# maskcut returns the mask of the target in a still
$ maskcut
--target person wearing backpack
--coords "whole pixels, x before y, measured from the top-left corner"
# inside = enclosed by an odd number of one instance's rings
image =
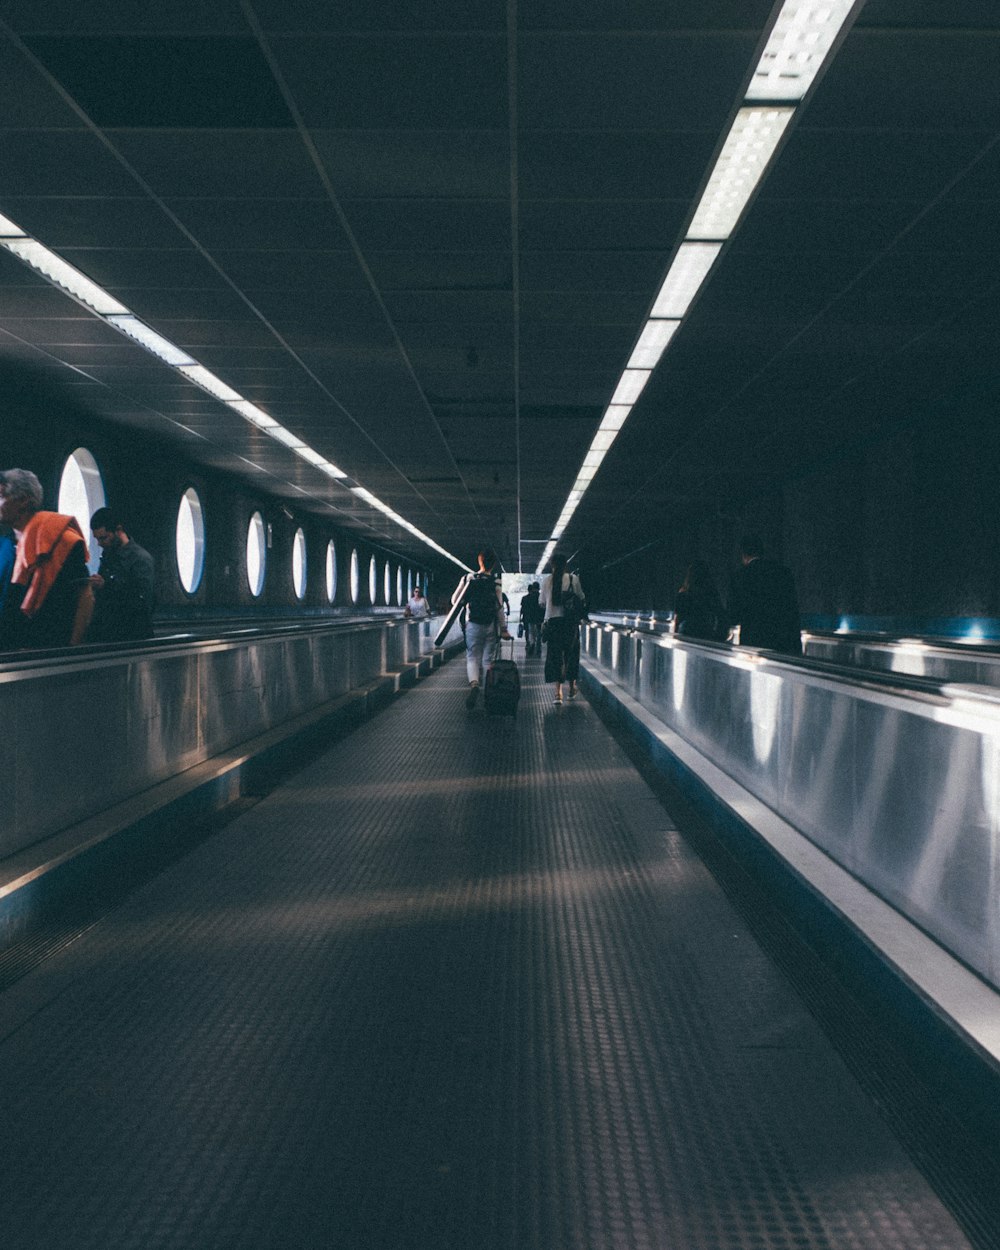
[[[547,644],[545,662],[545,681],[555,683],[555,704],[563,703],[562,682],[568,683],[568,696],[570,700],[576,698],[580,656],[579,624],[587,615],[585,598],[578,574],[566,572],[566,557],[556,554],[552,561],[552,576],[542,590],[540,600],[545,610],[542,635]]]
[[[478,571],[464,575],[452,597],[452,606],[464,601],[463,616],[469,688],[465,706],[470,709],[475,705],[481,687],[484,663],[488,667],[492,662],[493,644],[496,637],[510,639],[502,604],[500,584],[493,573],[496,560],[492,551],[485,548],[478,553]]]

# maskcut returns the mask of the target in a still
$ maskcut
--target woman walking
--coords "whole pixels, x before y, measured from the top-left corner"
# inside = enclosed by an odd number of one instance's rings
[[[578,576],[566,571],[566,557],[555,554],[552,563],[552,576],[542,590],[540,598],[545,611],[543,633],[547,645],[545,661],[545,680],[555,684],[555,704],[563,703],[562,685],[568,683],[568,699],[576,698],[580,656],[579,623],[586,613],[584,593]]]

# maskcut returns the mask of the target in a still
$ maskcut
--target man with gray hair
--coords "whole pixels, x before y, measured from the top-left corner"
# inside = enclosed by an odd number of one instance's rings
[[[17,544],[14,566],[0,621],[0,649],[45,648],[80,644],[83,639],[93,611],[93,594],[89,581],[86,541],[74,517],[42,510],[43,492],[38,477],[30,471],[16,468],[0,472],[0,523],[12,527]]]

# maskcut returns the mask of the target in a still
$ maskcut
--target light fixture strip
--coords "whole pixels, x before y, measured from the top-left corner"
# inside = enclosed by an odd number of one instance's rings
[[[252,424],[264,430],[332,478],[343,481],[348,475],[309,447],[301,440],[166,338],[160,335],[101,287],[25,232],[6,216],[0,215],[0,245],[38,272],[50,282],[73,296],[117,330],[127,336],[157,358],[175,368],[190,381],[226,404]],[[469,571],[465,564],[370,493],[356,486],[354,491],[374,508],[384,513],[461,569]]]
[[[70,294],[93,311],[103,316],[110,314],[128,314],[130,310],[73,266],[31,237],[0,237],[0,244],[52,283]]]
[[[195,363],[192,357],[176,345],[153,330],[138,318],[131,314],[112,314],[107,316],[106,320],[117,329],[151,354],[172,366],[191,365]]]
[[[746,107],[739,110],[716,163],[687,233],[689,240],[725,240],[731,235],[758,185],[777,147],[794,112],[793,106],[767,108]]]
[[[784,101],[801,100],[810,88],[856,4],[856,0],[785,0],[752,78],[745,99],[752,101]]]
[[[703,242],[685,241],[680,246],[657,296],[651,314],[651,318],[683,318],[712,267],[722,248],[722,242]]]

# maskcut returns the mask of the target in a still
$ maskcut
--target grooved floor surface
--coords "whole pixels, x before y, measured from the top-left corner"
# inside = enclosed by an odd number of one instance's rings
[[[956,1250],[969,1244],[875,1114],[788,985],[771,965],[587,703],[552,706],[538,660],[530,662],[517,722],[464,710],[464,663],[447,665],[134,895],[77,941],[0,997],[0,1242],[5,1250],[272,1250],[887,1250]]]

